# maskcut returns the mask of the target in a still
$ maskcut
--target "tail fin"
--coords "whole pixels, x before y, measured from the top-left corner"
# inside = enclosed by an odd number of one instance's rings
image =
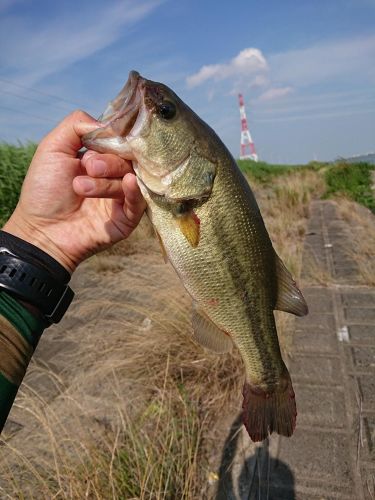
[[[243,421],[250,438],[254,441],[261,441],[267,438],[269,434],[275,432],[281,435],[290,437],[295,429],[297,412],[296,409],[295,396],[291,381],[289,374],[287,374],[287,379],[285,379],[285,384],[281,384],[272,392],[266,392],[245,382],[243,393],[244,398],[243,405]]]

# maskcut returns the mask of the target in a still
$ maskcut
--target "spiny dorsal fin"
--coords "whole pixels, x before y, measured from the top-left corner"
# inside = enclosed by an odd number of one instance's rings
[[[198,246],[200,237],[200,220],[193,210],[192,210],[184,214],[176,217],[175,216],[175,220],[180,230],[185,237],[193,248],[195,248]]]
[[[206,315],[203,311],[202,311],[193,303],[192,325],[193,327],[193,338],[204,347],[217,353],[223,353],[231,351],[233,344],[230,336],[216,326]]]
[[[297,286],[291,275],[279,257],[275,254],[278,291],[277,299],[275,309],[291,313],[301,317],[308,313],[308,308],[305,300],[301,292]]]

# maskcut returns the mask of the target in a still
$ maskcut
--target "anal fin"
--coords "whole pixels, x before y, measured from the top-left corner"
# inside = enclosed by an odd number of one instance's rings
[[[301,292],[297,286],[291,274],[285,266],[281,259],[275,254],[276,267],[278,290],[278,294],[275,309],[291,313],[298,316],[305,316],[308,312],[308,307],[304,298]]]
[[[230,336],[222,330],[217,327],[206,315],[203,311],[199,310],[193,303],[192,325],[194,333],[192,338],[204,347],[217,353],[223,353],[232,351],[233,343]]]

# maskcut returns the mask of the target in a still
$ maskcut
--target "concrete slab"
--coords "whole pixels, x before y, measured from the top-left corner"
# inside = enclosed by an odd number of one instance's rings
[[[375,344],[375,325],[349,325],[348,329],[350,338],[353,343],[360,344],[364,343],[365,344]]]
[[[324,355],[320,356],[315,353],[313,355],[307,354],[295,353],[289,364],[290,370],[293,374],[293,380],[299,383],[308,383],[311,385],[323,385],[327,386],[341,384],[341,368],[340,359],[338,355],[336,357]]]
[[[341,429],[345,429],[345,423],[341,417],[345,412],[345,400],[343,388],[308,385],[302,385],[295,382],[294,387],[297,403],[299,400],[298,408],[298,426],[317,426],[322,428]]]
[[[372,321],[374,324],[374,331],[375,329],[375,303],[373,308],[366,307],[366,308],[361,307],[349,308],[345,308],[345,317],[348,323],[359,323],[370,324]]]
[[[366,291],[361,293],[354,291],[349,291],[345,292],[341,292],[342,301],[345,306],[355,307],[359,307],[363,308],[365,307],[374,308],[375,304],[375,292]]]

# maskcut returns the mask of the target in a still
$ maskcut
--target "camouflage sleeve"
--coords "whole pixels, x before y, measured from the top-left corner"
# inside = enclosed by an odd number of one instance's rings
[[[44,329],[47,325],[42,321],[33,315],[15,299],[5,292],[0,290],[0,433],[3,428],[33,353]]]

